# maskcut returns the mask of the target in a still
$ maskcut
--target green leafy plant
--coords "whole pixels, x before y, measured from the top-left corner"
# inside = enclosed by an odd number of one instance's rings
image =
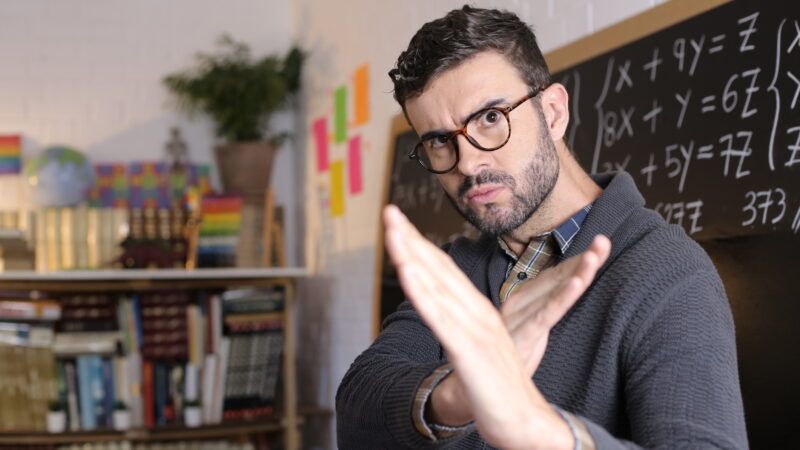
[[[191,407],[200,407],[201,405],[201,403],[199,399],[194,399],[196,400],[186,400],[184,403],[184,407],[188,408]]]
[[[57,412],[64,411],[66,410],[66,406],[62,401],[57,399],[58,400],[52,400],[48,402],[48,410],[51,412]]]
[[[196,67],[166,76],[162,81],[177,98],[179,108],[191,114],[200,111],[209,115],[215,122],[217,136],[229,142],[242,142],[268,140],[279,141],[285,138],[286,134],[276,135],[268,133],[268,121],[273,113],[285,107],[292,96],[299,90],[301,69],[305,58],[304,52],[295,46],[283,57],[271,55],[258,59],[252,57],[249,46],[224,34],[219,41],[220,51],[216,53],[198,53]]]

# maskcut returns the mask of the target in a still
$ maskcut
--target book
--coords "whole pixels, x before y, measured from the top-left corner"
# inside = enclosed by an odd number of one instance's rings
[[[77,239],[74,232],[74,219],[73,208],[67,207],[63,207],[55,210],[59,217],[60,244],[61,244],[59,255],[61,259],[57,270],[71,270],[76,268],[77,264],[76,262],[75,247]]]
[[[79,355],[76,359],[78,387],[79,407],[81,430],[86,431],[94,430],[97,426],[94,405],[93,388],[94,388],[92,380],[93,376],[93,359],[97,356],[89,355]]]
[[[38,300],[34,301],[28,300],[0,300],[0,320],[32,320],[55,321],[61,317],[61,304],[55,300]]]
[[[189,305],[189,296],[183,292],[164,292],[162,293],[149,293],[140,297],[140,305],[142,329],[142,339],[141,352],[144,358],[163,361],[187,360],[188,354],[188,338],[187,309]]]
[[[60,253],[62,249],[60,227],[61,229],[60,216],[58,208],[46,208],[44,211],[46,266],[46,271],[56,271],[61,269],[61,257]]]
[[[154,396],[154,365],[152,362],[144,360],[142,364],[142,387],[143,409],[143,422],[145,427],[151,428],[155,425]]]
[[[73,361],[64,361],[64,368],[67,386],[67,403],[68,423],[70,431],[78,431],[81,429],[81,425],[78,402],[80,397],[79,397],[77,376],[75,362]]]
[[[85,332],[61,332],[56,334],[53,346],[53,350],[55,354],[61,357],[68,357],[91,354],[96,354],[111,355],[116,351],[119,340],[119,331],[110,331],[108,332],[87,333]]]

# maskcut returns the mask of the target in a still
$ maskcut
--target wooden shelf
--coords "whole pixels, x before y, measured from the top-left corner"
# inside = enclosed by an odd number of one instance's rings
[[[288,268],[230,268],[186,270],[178,269],[132,269],[110,270],[87,270],[54,272],[12,271],[0,273],[0,289],[13,290],[89,291],[116,291],[154,289],[215,288],[246,285],[251,286],[271,285],[275,280],[291,278],[300,278],[308,276],[308,269],[301,267]]]
[[[265,418],[212,425],[205,425],[195,428],[190,428],[175,426],[170,426],[151,429],[134,429],[123,432],[108,430],[85,432],[70,432],[55,434],[49,434],[45,432],[32,433],[0,432],[0,445],[9,444],[36,445],[53,445],[81,443],[119,441],[142,442],[186,440],[209,439],[221,439],[257,433],[267,433],[283,431],[286,426],[285,420],[277,414]],[[298,424],[303,424],[303,417],[314,416],[327,416],[332,414],[331,410],[308,406],[300,406],[298,410]]]

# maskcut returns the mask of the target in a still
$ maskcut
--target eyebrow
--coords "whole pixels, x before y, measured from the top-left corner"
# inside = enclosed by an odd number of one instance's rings
[[[486,109],[491,108],[504,103],[507,103],[507,100],[503,98],[497,98],[485,101],[481,106],[465,116],[461,121],[462,124],[466,124],[474,115]],[[453,130],[444,130],[440,129],[426,132],[420,136],[420,141],[444,135],[450,134]]]

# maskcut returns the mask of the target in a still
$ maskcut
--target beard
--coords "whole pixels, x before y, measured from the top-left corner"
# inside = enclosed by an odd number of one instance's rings
[[[519,182],[512,176],[505,172],[487,169],[472,177],[467,177],[459,188],[456,200],[448,194],[447,198],[466,220],[483,233],[496,237],[511,232],[525,223],[541,206],[553,190],[559,175],[559,165],[556,147],[546,133],[540,133],[539,149],[521,173]],[[506,206],[495,203],[484,204],[484,217],[480,216],[477,211],[469,207],[465,195],[470,188],[486,183],[500,184],[509,188],[512,194],[511,203]]]

